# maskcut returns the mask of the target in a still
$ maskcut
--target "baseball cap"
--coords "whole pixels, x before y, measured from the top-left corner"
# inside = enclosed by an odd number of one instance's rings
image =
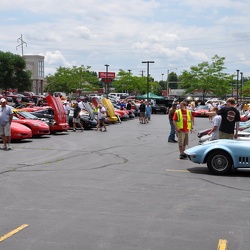
[[[6,100],[5,98],[1,98],[1,100],[0,100],[2,103],[7,101]]]

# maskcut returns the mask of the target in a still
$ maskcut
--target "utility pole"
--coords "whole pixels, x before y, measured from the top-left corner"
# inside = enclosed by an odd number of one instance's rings
[[[146,63],[147,65],[147,102],[149,99],[149,65],[150,63],[154,63],[154,61],[142,61],[142,63]]]
[[[141,72],[141,76],[143,77],[144,76],[143,72],[144,74],[144,70],[139,71]]]
[[[18,47],[21,47],[22,53],[22,57],[23,55],[23,43],[24,45],[25,43],[27,48],[27,43],[24,41],[23,40],[22,35],[21,33],[21,38],[20,36],[17,40],[17,42],[21,42],[20,43],[17,47],[16,45],[16,51]]]

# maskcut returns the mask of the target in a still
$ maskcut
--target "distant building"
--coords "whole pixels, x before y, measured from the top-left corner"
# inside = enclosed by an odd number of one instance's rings
[[[39,94],[44,92],[44,86],[45,82],[44,73],[44,56],[36,55],[23,55],[24,60],[25,58],[26,64],[26,68],[32,72],[31,81],[32,79],[32,92],[36,93],[34,94]]]

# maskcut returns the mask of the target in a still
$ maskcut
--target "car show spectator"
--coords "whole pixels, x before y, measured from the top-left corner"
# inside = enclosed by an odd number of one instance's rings
[[[238,135],[239,125],[240,118],[240,114],[238,110],[234,107],[235,105],[235,99],[233,98],[228,98],[226,102],[226,106],[218,110],[217,113],[219,116],[220,114],[222,118],[221,123],[219,130],[219,139],[237,139]]]
[[[213,122],[213,128],[208,132],[208,136],[209,135],[213,134],[212,135],[210,140],[217,140],[219,137],[219,129],[221,122],[221,116],[219,115],[215,115],[213,118],[212,124]],[[212,112],[216,112],[218,111],[218,107],[213,107]]]
[[[168,142],[172,143],[176,143],[179,141],[175,140],[175,127],[173,121],[173,117],[176,110],[177,104],[175,103],[173,103],[171,108],[170,108],[168,113],[170,126],[170,133],[168,138]]]
[[[99,128],[100,131],[103,131],[102,128],[103,127],[104,127],[104,132],[106,132],[107,131],[105,123],[106,114],[106,110],[105,107],[100,104],[98,104],[98,110],[97,119],[98,121],[96,129],[97,132]]]
[[[70,111],[71,109],[69,104],[68,101],[65,100],[63,103],[63,105],[65,112],[66,118],[66,122],[69,123],[69,117]]]
[[[152,109],[151,104],[149,101],[146,103],[145,110],[145,123],[148,123],[151,118]]]
[[[1,101],[0,112],[0,135],[2,136],[3,146],[2,150],[8,150],[10,149],[11,135],[11,124],[13,117],[13,113],[12,109],[8,104],[7,106],[7,102],[5,98],[1,98],[0,103]]]
[[[81,131],[82,133],[83,131],[83,126],[80,121],[80,116],[81,108],[79,107],[77,101],[74,105],[73,116],[73,132],[76,132],[76,125],[77,123],[79,127],[80,125]]]
[[[145,124],[145,115],[146,107],[144,101],[145,100],[141,100],[139,108],[140,113],[139,120],[141,124]]]
[[[183,100],[180,104],[180,109],[177,109],[174,114],[173,119],[173,121],[178,138],[178,142],[180,155],[180,159],[184,159],[187,157],[185,153],[184,154],[185,149],[189,142],[189,131],[192,131],[193,127],[193,118],[191,110],[189,110],[185,107],[187,107],[187,103],[184,101]]]

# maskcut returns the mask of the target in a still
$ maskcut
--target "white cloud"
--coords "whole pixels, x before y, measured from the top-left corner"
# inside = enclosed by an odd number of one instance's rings
[[[28,46],[23,49],[26,54],[45,54],[45,61],[46,73],[53,67],[76,65],[89,65],[94,70],[101,70],[107,62],[112,70],[131,69],[136,76],[146,66],[141,64],[141,60],[154,60],[155,64],[151,68],[156,79],[161,79],[161,74],[166,72],[168,67],[175,67],[179,69],[197,64],[211,59],[215,54],[226,57],[226,62],[235,62],[226,64],[229,72],[235,70],[239,63],[242,70],[247,71],[250,57],[249,43],[250,33],[248,26],[250,19],[248,12],[250,5],[249,1],[217,0],[190,0],[178,2],[171,0],[167,1],[161,0],[131,0],[127,1],[117,0],[109,0],[105,2],[98,0],[84,0],[80,1],[72,0],[58,1],[44,0],[42,4],[36,0],[5,1],[0,2],[0,25],[1,33],[0,46],[2,50],[20,54],[20,49],[16,50],[17,40],[21,33]]]

